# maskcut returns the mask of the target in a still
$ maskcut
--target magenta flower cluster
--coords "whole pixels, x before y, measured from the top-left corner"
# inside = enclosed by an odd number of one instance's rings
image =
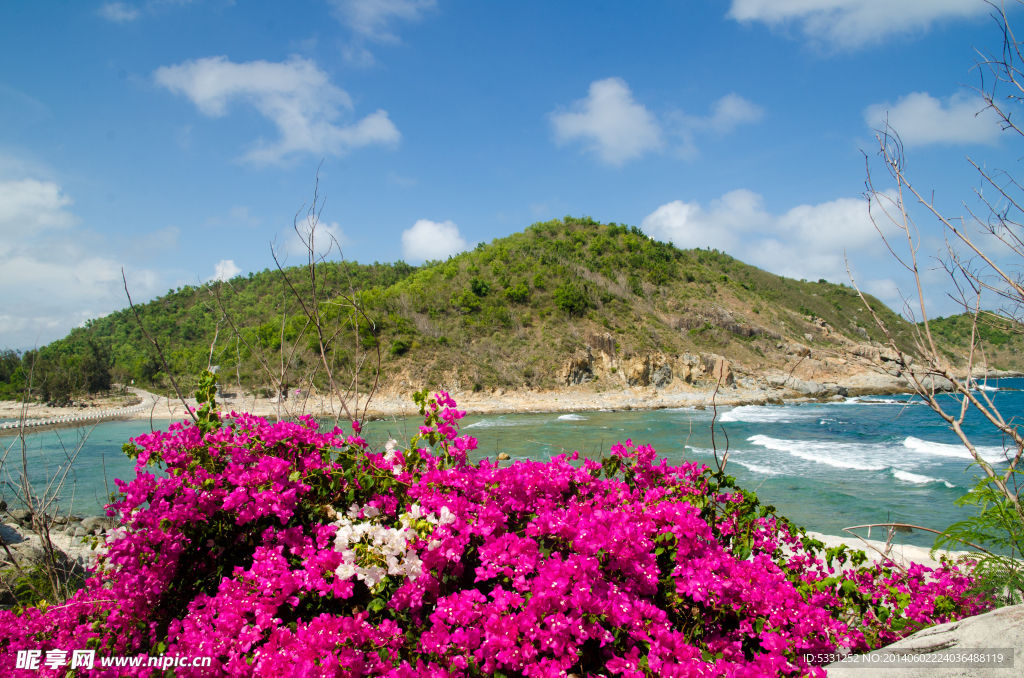
[[[461,413],[447,393],[420,399],[426,423],[408,447],[373,451],[358,433],[320,432],[312,418],[273,424],[251,415],[231,413],[212,426],[180,425],[133,440],[138,475],[129,483],[118,481],[121,498],[108,509],[122,521],[123,534],[106,547],[84,588],[63,606],[0,611],[0,675],[64,675],[66,668],[25,671],[14,668],[17,650],[95,649],[98,655],[213,656],[212,668],[176,668],[176,676],[507,676],[824,676],[824,670],[806,663],[805,654],[876,648],[922,627],[981,612],[988,603],[970,595],[971,578],[946,563],[939,569],[856,564],[848,551],[827,551],[727,478],[695,463],[671,467],[648,446],[619,444],[601,461],[563,455],[546,462],[468,463],[477,441],[457,433]],[[97,667],[74,676],[156,675],[150,667],[105,669]]]

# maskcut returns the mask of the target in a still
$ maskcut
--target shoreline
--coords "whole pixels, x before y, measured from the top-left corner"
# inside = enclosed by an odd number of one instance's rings
[[[749,405],[780,405],[793,403],[840,401],[847,399],[839,395],[823,398],[798,396],[774,389],[758,389],[700,390],[659,391],[651,387],[637,387],[612,391],[588,392],[567,389],[563,391],[533,392],[511,391],[504,393],[482,395],[470,392],[450,392],[466,415],[593,412],[598,411],[646,411],[687,407],[703,409]],[[26,408],[26,434],[49,430],[87,426],[97,423],[153,419],[179,421],[188,419],[182,402],[155,395],[155,401],[130,408],[109,410],[80,415],[78,408],[62,408],[31,405]],[[248,397],[217,399],[222,412],[249,413],[268,418],[279,414],[282,419],[293,419],[306,414],[347,419],[343,412],[332,411],[329,402],[283,403],[280,409],[272,399]],[[374,397],[362,421],[371,421],[420,416],[410,394]],[[18,435],[20,427],[14,422],[0,426],[0,436]],[[857,395],[898,395],[886,389],[876,394],[861,393]],[[195,399],[185,399],[190,407],[196,407]]]
[[[872,395],[912,396],[913,390],[888,387],[874,389],[854,388],[845,391],[850,395],[806,396],[788,389],[768,388],[746,388],[700,389],[689,387],[658,389],[649,386],[602,390],[587,390],[577,387],[542,392],[498,389],[493,393],[484,394],[467,391],[449,392],[466,415],[594,412],[599,411],[647,411],[677,408],[711,409],[721,407],[778,405],[811,402],[837,402],[852,397]],[[77,408],[31,404],[26,407],[25,433],[85,426],[99,423],[150,419],[180,421],[188,418],[180,400],[133,389],[143,397],[143,402],[129,408],[114,408],[83,413]],[[333,409],[328,399],[285,400],[280,406],[272,399],[249,396],[222,397],[216,401],[223,412],[251,413],[258,416],[291,419],[307,414],[348,420],[335,403]],[[418,416],[418,409],[409,394],[391,393],[373,397],[362,421],[384,420]],[[17,435],[21,429],[16,422],[0,425],[0,437]],[[6,412],[0,404],[0,417],[8,414],[13,420],[20,412]],[[192,397],[185,401],[193,408],[198,406]]]
[[[541,390],[495,388],[487,393],[454,388],[448,392],[469,415],[651,410],[678,408],[710,409],[717,406],[778,405],[808,402],[844,401],[849,397],[876,395],[911,396],[915,394],[906,379],[885,373],[864,372],[844,378],[838,383],[805,381],[782,375],[769,375],[752,379],[744,379],[716,388],[713,381],[697,385],[681,383],[659,388],[652,385],[605,388],[598,382]],[[188,417],[181,401],[135,388],[128,388],[139,401],[127,407],[100,408],[51,407],[41,403],[29,403],[24,406],[26,433],[85,426],[102,422],[152,419],[182,421]],[[217,400],[223,412],[247,412],[258,416],[291,419],[307,414],[319,417],[349,418],[333,399],[317,395],[287,398],[278,404],[276,399],[226,393]],[[411,399],[412,391],[392,387],[374,396],[364,413],[365,403],[360,400],[360,420],[369,421],[403,418],[418,415],[418,409]],[[22,402],[0,400],[0,418],[18,419],[22,412]],[[19,434],[20,426],[15,421],[0,425],[0,437]],[[1008,378],[1024,376],[1014,372],[1000,372],[989,377]],[[187,405],[194,408],[197,404],[194,398],[186,398]]]

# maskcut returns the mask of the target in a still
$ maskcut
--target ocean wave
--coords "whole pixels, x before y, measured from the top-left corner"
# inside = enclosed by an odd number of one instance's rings
[[[584,421],[589,418],[580,415],[574,414],[565,414],[557,417],[557,420],[568,421]]]
[[[912,473],[894,468],[891,470],[894,477],[900,480],[916,484],[926,484],[936,482],[940,482],[949,488],[953,488],[957,486],[944,480],[927,476]]]
[[[772,468],[751,463],[742,461],[731,456],[729,461],[737,464],[755,473],[758,473],[766,475],[778,475],[778,471],[772,469]]]
[[[802,441],[772,438],[764,435],[756,435],[747,439],[750,443],[776,451],[784,452],[801,459],[838,468],[867,471],[875,471],[887,469],[890,465],[884,461],[890,448],[885,446],[848,443],[839,443],[828,441]],[[870,457],[880,457],[877,461]]]
[[[725,412],[719,417],[719,421],[726,422],[759,423],[791,423],[813,417],[815,412],[802,412],[793,407],[777,406],[744,405]]]
[[[542,421],[516,421],[499,418],[493,419],[486,419],[461,427],[462,429],[500,427],[508,427],[543,424],[548,422]]]
[[[925,404],[921,400],[908,397],[903,399],[874,397],[870,396],[848,397],[843,404],[898,404],[902,405],[915,404]]]
[[[971,453],[961,444],[950,444],[927,441],[909,435],[903,442],[904,447],[913,451],[937,456],[967,459],[973,459]],[[992,446],[980,446],[976,448],[983,459],[990,463],[1005,463],[1007,453],[1002,447]]]

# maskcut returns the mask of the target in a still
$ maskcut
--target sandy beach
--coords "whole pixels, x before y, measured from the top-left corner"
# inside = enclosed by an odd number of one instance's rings
[[[538,412],[577,412],[607,410],[648,410],[685,407],[707,408],[743,405],[807,401],[811,398],[783,398],[784,391],[767,388],[742,388],[700,389],[687,386],[673,388],[635,387],[601,391],[576,387],[545,391],[509,390],[498,389],[488,393],[461,391],[451,393],[460,408],[471,414],[504,414]],[[25,421],[34,423],[33,430],[55,426],[76,426],[100,421],[134,419],[182,420],[188,416],[180,400],[132,388],[133,398],[121,403],[111,400],[98,402],[94,407],[55,407],[32,402],[24,406]],[[223,412],[247,412],[266,417],[292,418],[306,414],[322,417],[349,418],[337,400],[319,396],[293,396],[279,402],[275,399],[257,397],[250,394],[226,394],[218,402]],[[367,409],[365,396],[359,396],[359,418],[364,420],[401,418],[419,414],[410,394],[391,392],[374,396]],[[18,419],[24,410],[21,403],[3,400],[0,404],[0,419]],[[198,407],[193,397],[184,400],[192,408]],[[10,428],[0,434],[16,434],[16,428]],[[350,412],[355,412],[354,402],[349,402]]]

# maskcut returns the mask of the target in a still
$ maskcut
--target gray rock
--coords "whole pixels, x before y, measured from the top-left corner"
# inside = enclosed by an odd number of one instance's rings
[[[785,383],[785,387],[795,392],[805,396],[816,397],[823,393],[825,389],[818,382],[812,381],[805,381],[794,378],[790,378]]]
[[[102,532],[110,529],[114,526],[115,520],[112,518],[96,516],[91,516],[82,520],[80,524],[81,527],[88,532],[93,533],[98,530]]]
[[[594,360],[588,348],[586,351],[578,350],[570,357],[564,366],[561,375],[562,379],[566,385],[578,385],[592,381],[594,377],[592,365]]]
[[[1014,668],[960,668],[944,667],[939,663],[926,663],[922,661],[920,665],[890,668],[876,672],[888,678],[987,678],[1019,677],[1024,673],[1024,604],[997,609],[985,614],[927,628],[870,654],[898,653],[902,655],[926,657],[940,653],[973,652],[981,649],[1012,648]],[[825,667],[829,678],[863,678],[874,674],[871,668],[835,663]]]
[[[823,391],[819,397],[843,398],[848,396],[848,391],[844,386],[833,383],[826,383],[822,385]]]
[[[793,355],[802,357],[809,356],[811,352],[807,346],[793,342],[786,347],[786,353],[789,355]]]
[[[953,384],[949,379],[939,376],[928,375],[921,379],[921,383],[924,388],[929,390],[933,389],[937,391],[950,391],[954,389]]]
[[[0,539],[2,539],[5,544],[17,544],[21,542],[25,539],[19,531],[13,526],[5,524],[0,524]]]
[[[80,526],[75,528],[74,536],[79,538],[85,536],[90,533]]]
[[[666,364],[656,369],[651,376],[651,380],[655,387],[660,388],[668,385],[673,380],[673,374],[671,368]]]
[[[24,542],[11,547],[12,554],[18,559],[18,564],[24,566],[38,564],[42,562],[44,558],[44,553],[42,549],[36,546]]]
[[[32,512],[26,509],[16,509],[9,512],[11,517],[20,525],[31,524]]]

